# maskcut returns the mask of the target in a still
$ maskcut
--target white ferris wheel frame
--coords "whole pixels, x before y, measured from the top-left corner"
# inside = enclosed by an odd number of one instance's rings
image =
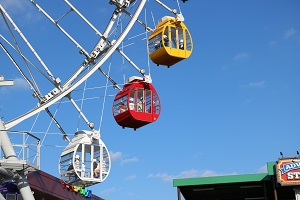
[[[134,24],[137,20],[147,0],[140,0],[140,3],[131,18],[127,25],[116,41],[110,46],[104,56],[94,65],[82,76],[72,84],[71,85],[67,84],[68,82],[61,86],[62,90],[56,90],[56,94],[51,98],[47,101],[41,104],[38,104],[37,106],[26,113],[12,120],[5,123],[5,129],[9,129],[43,110],[47,109],[47,108],[66,96],[75,89],[87,79],[106,61],[118,47],[127,35],[130,30]],[[70,79],[72,79],[77,75],[75,74],[70,77]]]

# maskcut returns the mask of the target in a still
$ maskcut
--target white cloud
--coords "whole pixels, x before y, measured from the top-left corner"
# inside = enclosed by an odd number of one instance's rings
[[[288,39],[296,35],[297,33],[297,32],[294,28],[290,28],[290,29],[286,31],[283,38],[286,39]]]
[[[134,162],[138,162],[139,160],[136,156],[132,157],[130,157],[127,155],[123,155],[123,153],[121,152],[110,152],[110,156],[112,161],[120,161],[120,164],[123,165],[125,164]]]
[[[178,175],[177,174],[176,178],[191,178],[203,176],[200,171],[192,169],[190,170],[186,170],[182,172]]]
[[[233,59],[235,60],[233,61],[244,61],[248,60],[249,56],[249,54],[244,52],[240,53],[239,53],[235,55]]]
[[[125,164],[134,162],[138,162],[140,160],[136,157],[130,157],[132,158],[123,157],[120,164],[122,165]]]
[[[4,7],[5,10],[14,9],[22,9],[23,5],[22,7],[22,2],[25,2],[21,0],[0,0],[0,4]]]
[[[177,175],[172,175],[165,173],[150,174],[146,177],[151,178],[158,178],[164,181],[165,182],[171,182],[174,180],[172,179],[183,178],[193,178],[200,177],[217,176],[230,175],[234,175],[238,173],[232,173],[226,174],[220,173],[210,170],[199,171],[199,170],[192,169],[190,170],[186,170]]]
[[[174,178],[175,177],[166,173],[159,173],[157,174],[150,174],[146,177],[151,178],[157,178],[161,179],[165,182],[172,182],[172,181]]]
[[[187,170],[183,171],[177,175],[173,175],[166,173],[148,174],[147,178],[156,178],[160,179],[165,182],[171,182],[174,180],[172,179],[191,178],[207,177],[218,176],[224,176],[235,175],[239,174],[235,172],[229,173],[222,173],[211,170],[204,170],[198,171],[200,170],[190,169],[192,170]],[[264,166],[258,169],[258,173],[266,173],[267,171],[267,165]]]
[[[128,192],[127,195],[129,199],[138,199],[136,198],[140,199],[136,193],[137,192]]]
[[[0,3],[5,10],[12,19],[21,30],[22,32],[22,26],[26,26],[28,23],[32,23],[38,21],[43,18],[41,14],[35,14],[33,13],[37,13],[37,9],[35,9],[33,5],[28,1],[20,0],[0,0]],[[0,29],[8,30],[5,24],[4,23],[0,23]]]
[[[9,86],[4,86],[6,87],[0,87],[0,96],[5,95],[6,95],[9,90],[7,87]],[[11,87],[10,85],[9,87]]]
[[[201,177],[205,177],[216,176],[221,176],[225,174],[221,174],[211,170],[206,170],[202,172]]]
[[[12,18],[14,16],[12,15],[17,15],[21,14],[24,15],[24,13],[28,13],[32,11],[33,10],[33,6],[27,1],[21,0],[0,0],[0,3],[2,6]]]
[[[136,179],[136,175],[130,175],[126,177],[125,180],[128,181]]]
[[[266,87],[266,83],[263,79],[263,81],[256,82],[252,82],[245,85],[241,85],[240,88],[265,88]]]
[[[249,87],[262,88],[266,86],[265,81],[261,81],[259,82],[253,82],[248,84]]]
[[[101,190],[100,192],[101,196],[106,196],[110,195],[110,194],[115,192],[119,190],[118,189],[114,187],[104,190]]]
[[[272,47],[276,46],[277,45],[277,41],[270,41],[269,46]]]
[[[193,158],[197,158],[201,157],[202,153],[198,153],[194,154]]]
[[[30,88],[28,84],[25,80],[26,79],[20,78],[16,78],[12,81],[14,81],[14,87],[17,89],[25,90],[30,89]]]
[[[110,152],[110,155],[111,161],[116,161],[122,158],[122,153],[120,152]]]
[[[267,167],[267,165],[264,165],[264,166],[258,169],[258,173],[267,173],[268,172]]]

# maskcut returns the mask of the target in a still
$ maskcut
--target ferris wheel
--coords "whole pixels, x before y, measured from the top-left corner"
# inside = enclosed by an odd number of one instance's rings
[[[64,64],[73,66],[59,67],[51,67],[46,64],[39,53],[11,17],[4,7],[0,5],[1,14],[8,31],[7,35],[1,34],[1,48],[11,63],[23,77],[32,90],[37,103],[25,112],[6,122],[1,122],[1,131],[8,132],[14,127],[28,119],[45,111],[63,135],[64,139],[69,143],[62,152],[59,162],[59,171],[62,179],[65,183],[76,186],[87,187],[104,181],[110,172],[111,164],[109,152],[100,135],[101,119],[98,126],[89,118],[89,114],[93,108],[85,110],[82,104],[89,90],[88,85],[95,88],[100,78],[103,82],[102,102],[105,106],[105,98],[110,95],[114,97],[112,104],[112,114],[117,124],[124,128],[131,128],[135,130],[155,121],[159,118],[161,110],[160,98],[152,83],[149,66],[154,65],[170,67],[187,58],[191,55],[193,48],[192,38],[188,29],[184,23],[184,18],[180,10],[179,1],[165,1],[178,7],[179,11],[158,0],[119,0],[99,1],[96,6],[105,9],[105,13],[91,19],[91,13],[82,11],[68,0],[54,2],[63,6],[56,5],[51,8],[44,1],[28,0],[28,4],[35,8],[38,16],[53,24],[53,28],[65,39],[66,43],[62,42],[59,57],[64,58],[63,52],[68,52],[69,48],[78,52],[76,57],[69,59],[64,59]],[[51,111],[54,106],[58,107],[65,99],[86,126],[83,130],[77,130],[71,140],[64,129],[64,120]],[[2,146],[6,161],[15,157],[13,150]],[[44,53],[43,57],[55,55],[55,52]],[[47,46],[42,51],[47,52]],[[52,58],[59,63],[58,58]],[[64,115],[70,111],[63,111]],[[26,56],[29,51],[30,56]],[[101,116],[104,112],[99,112]]]

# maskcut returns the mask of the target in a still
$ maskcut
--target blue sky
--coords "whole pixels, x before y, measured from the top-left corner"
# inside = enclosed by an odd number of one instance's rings
[[[174,178],[209,176],[265,172],[265,162],[275,161],[280,157],[279,152],[283,152],[284,156],[295,156],[299,146],[297,139],[300,133],[300,78],[300,2],[296,0],[226,0],[190,0],[179,6],[185,18],[185,23],[193,36],[194,50],[190,58],[183,61],[170,68],[158,66],[150,62],[153,84],[159,94],[162,106],[162,111],[158,121],[135,131],[119,127],[114,120],[111,111],[112,100],[118,90],[108,88],[101,124],[100,122],[105,92],[103,88],[86,91],[85,97],[94,99],[84,101],[84,110],[90,120],[95,122],[97,128],[101,127],[101,137],[111,153],[112,167],[109,177],[102,183],[92,187],[93,193],[107,199],[115,200],[120,199],[142,200],[159,199],[176,199],[177,193],[172,184]],[[2,4],[54,74],[64,80],[76,69],[83,60],[76,47],[27,1],[16,0],[12,1],[0,0]],[[0,88],[0,114],[4,122],[8,121],[29,110],[37,104],[36,99],[32,98],[31,91],[22,78],[1,51],[0,73],[7,79],[15,79],[15,87]],[[54,124],[49,126],[51,120],[42,112],[33,127],[36,115],[13,128],[16,130],[30,130],[44,140],[42,150],[41,169],[58,177],[58,160],[63,149],[57,146],[66,146]],[[101,32],[107,24],[107,19],[112,8],[106,1],[94,0],[83,1],[73,0],[72,2]],[[71,105],[63,101],[61,105],[55,104],[50,109],[54,114],[59,106],[57,117],[65,130],[70,135],[79,129],[88,129],[82,121],[78,121],[78,116]],[[96,38],[91,31],[83,26],[75,15],[62,22],[87,49],[95,44]],[[108,70],[111,63],[111,75],[121,85],[124,78],[137,74],[127,62],[123,63],[116,53],[112,59],[104,64],[103,69]],[[125,49],[134,61],[148,72],[148,60],[145,43],[137,42]],[[63,14],[63,1],[56,0],[46,3],[37,0],[52,16],[57,18]],[[106,86],[105,78],[98,73],[90,78],[87,83],[94,87]],[[164,15],[171,14],[160,12],[158,4],[150,4],[147,8],[147,12],[154,11],[156,21]],[[38,81],[45,94],[53,88],[39,77]],[[2,20],[0,27],[1,34],[12,41]],[[133,36],[142,33],[137,24],[128,35]],[[177,8],[177,3],[173,0],[164,1],[173,8]],[[80,99],[80,85],[78,93],[74,92],[74,99]],[[144,19],[144,10],[139,19]],[[46,136],[39,132],[49,132]]]

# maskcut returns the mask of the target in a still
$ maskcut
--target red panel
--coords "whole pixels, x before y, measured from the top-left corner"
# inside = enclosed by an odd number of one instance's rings
[[[157,120],[160,114],[160,112],[159,114],[160,108],[157,114],[152,112],[150,113],[146,111],[146,107],[143,108],[143,112],[134,110],[129,110],[129,105],[130,95],[131,91],[138,89],[150,90],[152,95],[151,99],[151,103],[150,108],[154,108],[153,95],[153,94],[157,94],[155,89],[152,84],[148,83],[146,83],[142,80],[135,79],[129,83],[125,84],[123,89],[117,94],[114,100],[114,102],[118,102],[122,98],[126,97],[127,101],[126,103],[127,107],[126,111],[116,115],[114,115],[114,117],[116,121],[120,126],[125,127],[137,129],[145,125],[153,122]],[[137,97],[135,94],[135,101],[134,99],[135,105],[136,107],[137,105]],[[159,98],[156,100],[158,101],[158,105],[160,105]],[[116,110],[113,106],[113,112],[117,111]],[[145,103],[145,98],[144,100],[143,107]]]

